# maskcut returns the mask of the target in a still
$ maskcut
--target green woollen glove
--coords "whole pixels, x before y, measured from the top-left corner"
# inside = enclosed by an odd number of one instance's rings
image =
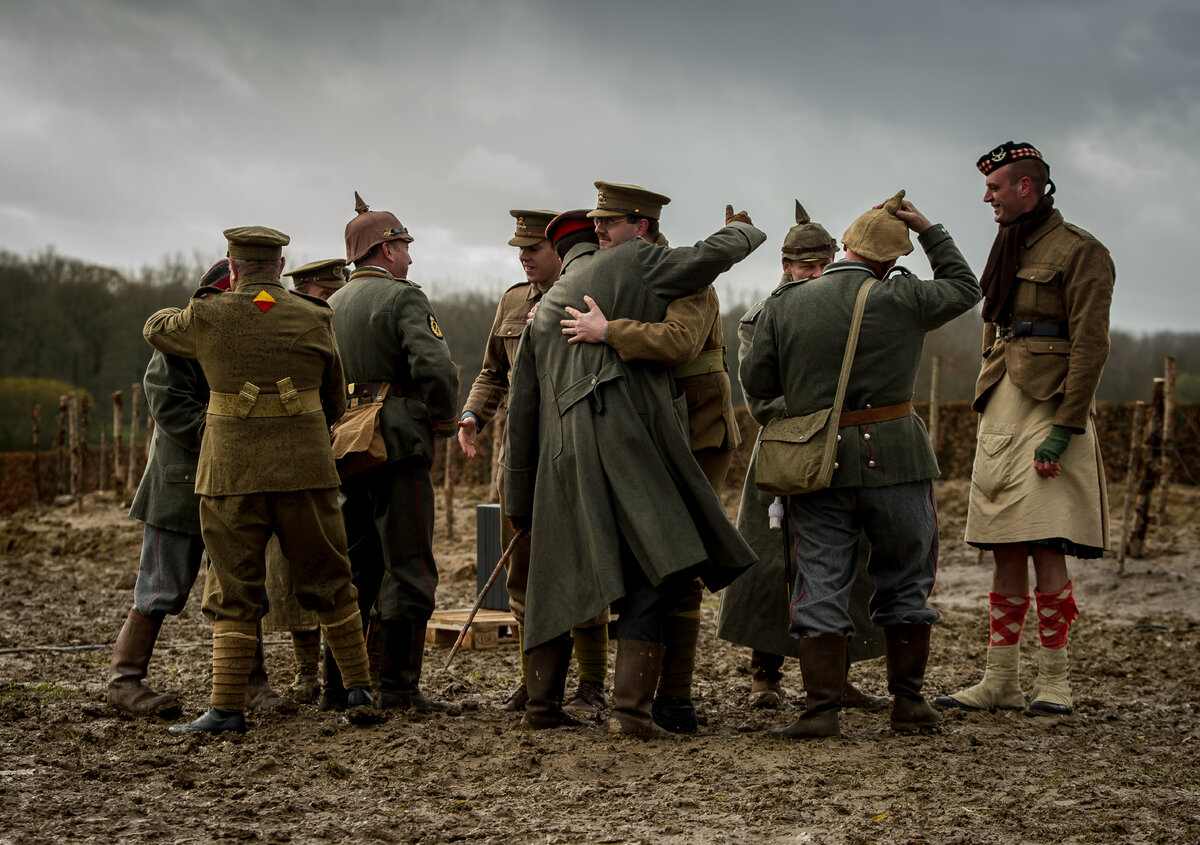
[[[1073,433],[1071,429],[1065,426],[1053,425],[1050,433],[1046,438],[1035,450],[1034,457],[1035,461],[1051,463],[1057,463],[1069,445]]]

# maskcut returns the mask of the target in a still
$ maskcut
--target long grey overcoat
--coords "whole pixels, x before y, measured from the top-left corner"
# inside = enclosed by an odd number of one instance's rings
[[[209,396],[209,386],[197,361],[154,351],[143,378],[144,394],[155,425],[145,471],[132,502],[130,515],[160,529],[195,535],[201,534],[199,516],[200,498],[195,489],[197,467]]]
[[[623,361],[607,344],[567,344],[559,326],[567,305],[584,310],[583,294],[590,294],[607,316],[659,321],[670,300],[698,291],[763,242],[765,235],[755,227],[735,222],[692,247],[669,249],[634,240],[600,252],[591,244],[577,245],[565,256],[562,277],[546,295],[522,339],[512,377],[505,469],[506,510],[511,517],[531,518],[532,539],[524,634],[524,648],[534,648],[597,614],[625,594],[621,560],[633,558],[655,586],[671,574],[694,568],[710,589],[720,589],[756,560],[731,523],[689,450],[684,396],[676,396],[669,369],[659,364]]]

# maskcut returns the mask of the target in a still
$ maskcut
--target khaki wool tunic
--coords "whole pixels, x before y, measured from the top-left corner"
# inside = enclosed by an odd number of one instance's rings
[[[1026,236],[1018,257],[1018,268],[1011,296],[1013,321],[1066,325],[1070,337],[1003,337],[1002,327],[987,321],[983,329],[983,356],[973,407],[981,415],[965,539],[970,543],[988,545],[1060,538],[1098,551],[1109,547],[1106,484],[1093,424],[1095,394],[1109,351],[1109,315],[1116,271],[1107,249],[1089,233],[1068,223],[1056,209],[1045,223]],[[1060,462],[1063,474],[1057,479],[1042,479],[1033,468],[1033,452],[1054,425],[1066,426],[1076,432]]]

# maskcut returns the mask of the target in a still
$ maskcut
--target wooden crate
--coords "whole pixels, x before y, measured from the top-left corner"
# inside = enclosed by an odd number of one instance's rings
[[[464,639],[462,647],[475,649],[492,648],[503,645],[516,644],[515,630],[516,620],[511,612],[481,609],[476,614]],[[468,616],[470,609],[435,611],[427,626],[426,642],[439,646],[452,647]]]

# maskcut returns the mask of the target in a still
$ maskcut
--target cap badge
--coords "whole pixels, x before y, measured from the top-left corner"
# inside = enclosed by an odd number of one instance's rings
[[[265,313],[276,304],[276,300],[265,291],[260,291],[258,295],[252,300],[257,307],[264,313]]]
[[[991,155],[991,160],[998,163],[1004,159],[1006,155],[1006,151],[1001,148],[994,151]]]
[[[597,207],[605,207],[607,204],[607,198],[602,190],[598,193]]]

